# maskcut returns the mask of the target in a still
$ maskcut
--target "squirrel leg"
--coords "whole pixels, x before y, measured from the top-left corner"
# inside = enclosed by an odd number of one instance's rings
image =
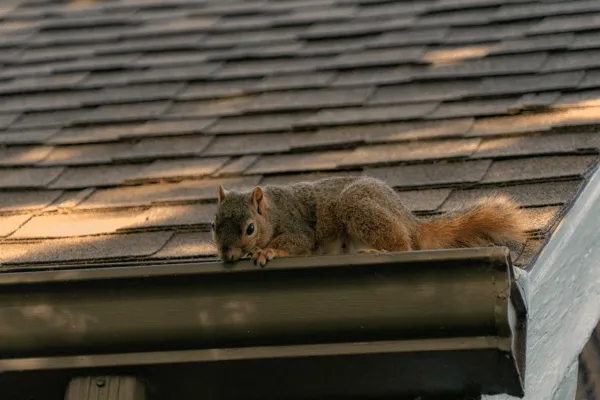
[[[390,211],[371,201],[359,201],[343,216],[349,236],[358,242],[362,243],[369,251],[407,251],[412,250],[411,239],[409,234],[406,228],[398,218]]]
[[[266,263],[276,257],[285,257],[295,255],[309,254],[314,246],[308,238],[303,236],[291,234],[281,234],[270,242],[267,248],[263,249],[258,249],[251,254],[255,264],[265,267]]]

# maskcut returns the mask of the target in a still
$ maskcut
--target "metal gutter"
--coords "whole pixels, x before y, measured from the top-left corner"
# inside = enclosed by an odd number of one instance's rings
[[[596,169],[533,265],[529,283],[530,300],[527,348],[526,400],[548,400],[571,399],[575,397],[561,397],[561,388],[576,384],[577,374],[572,372],[573,365],[577,366],[577,359],[600,318],[600,170]],[[487,400],[506,400],[514,398],[506,395],[486,396]]]
[[[286,258],[273,260],[266,269],[259,269],[249,262],[239,262],[233,270],[224,269],[221,263],[208,263],[94,268],[0,274],[0,393],[26,377],[28,382],[44,381],[46,396],[51,385],[62,385],[75,376],[103,372],[132,374],[149,381],[161,398],[193,399],[202,394],[218,392],[218,399],[302,399],[326,396],[369,397],[470,393],[507,393],[522,397],[526,327],[526,306],[505,247],[362,255]],[[29,394],[35,385],[23,388]]]

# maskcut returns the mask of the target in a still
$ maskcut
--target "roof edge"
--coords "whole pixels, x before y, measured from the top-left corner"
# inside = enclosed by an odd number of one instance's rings
[[[525,387],[526,399],[545,400],[553,399],[556,392],[589,338],[600,317],[600,269],[597,264],[600,259],[600,179],[600,168],[596,168],[588,181],[534,263],[529,279],[529,292],[530,300]],[[509,400],[510,396],[501,395],[486,397],[487,400]]]

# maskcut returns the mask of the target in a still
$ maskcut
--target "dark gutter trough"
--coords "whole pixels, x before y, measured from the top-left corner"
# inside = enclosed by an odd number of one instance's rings
[[[244,260],[228,271],[219,263],[176,264],[156,266],[123,266],[0,274],[0,391],[16,399],[64,399],[67,383],[75,377],[114,374],[134,376],[146,382],[150,399],[272,399],[363,398],[506,393],[522,397],[523,387],[526,322],[526,307],[505,247],[472,249],[278,259],[262,270]]]

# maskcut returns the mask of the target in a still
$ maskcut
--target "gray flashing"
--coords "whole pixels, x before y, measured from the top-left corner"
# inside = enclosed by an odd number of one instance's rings
[[[530,301],[525,386],[526,400],[545,400],[555,399],[555,395],[583,348],[600,317],[600,170],[596,170],[535,262],[529,281],[529,296]],[[483,397],[487,400],[507,400],[516,398],[504,395]]]

